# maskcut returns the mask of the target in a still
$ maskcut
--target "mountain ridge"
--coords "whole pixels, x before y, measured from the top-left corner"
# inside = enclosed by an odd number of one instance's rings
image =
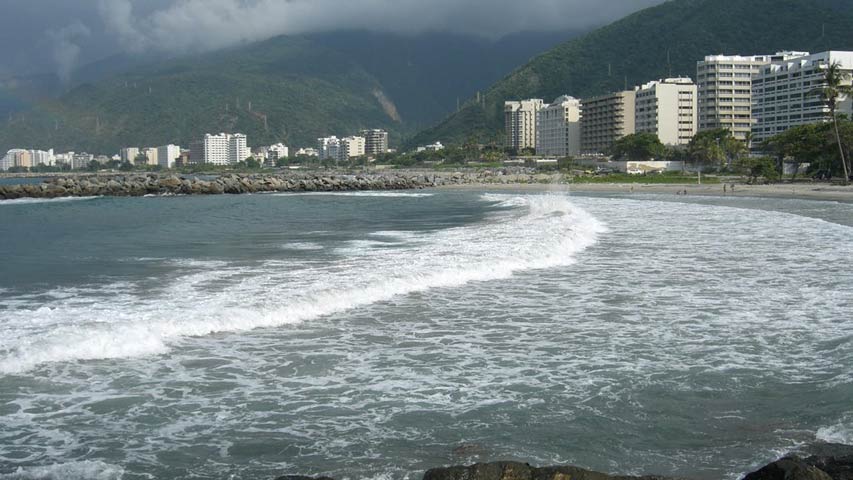
[[[521,40],[514,38],[516,51],[506,54],[502,44],[473,37],[434,32],[412,36],[354,31],[280,37],[192,57],[133,63],[125,58],[106,60],[82,71],[81,77],[94,80],[79,84],[58,97],[27,95],[26,101],[0,90],[0,104],[14,113],[0,121],[0,150],[16,147],[102,152],[112,152],[121,147],[178,143],[185,145],[207,132],[238,130],[249,135],[252,145],[282,141],[296,146],[313,145],[318,135],[350,135],[362,128],[385,128],[392,132],[392,141],[399,144],[400,138],[439,120],[456,107],[456,97],[463,98],[497,80],[521,61],[575,33],[521,34]],[[133,67],[122,73],[113,73],[118,67],[112,63]],[[379,58],[372,63],[365,59],[371,51]],[[468,59],[481,55],[482,65]],[[98,72],[108,72],[98,79]]]

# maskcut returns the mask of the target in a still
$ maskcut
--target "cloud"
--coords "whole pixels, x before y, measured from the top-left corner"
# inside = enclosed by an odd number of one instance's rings
[[[642,8],[659,3],[663,0],[506,0],[176,0],[152,9],[149,2],[146,12],[138,11],[131,0],[99,0],[99,11],[108,32],[116,35],[125,51],[135,52],[156,50],[170,52],[205,51],[268,38],[279,35],[346,29],[359,29],[403,33],[418,33],[426,31],[443,31],[474,34],[494,38],[521,31],[538,30],[573,30],[600,25]]]
[[[60,80],[65,84],[69,81],[71,73],[78,63],[82,49],[80,41],[91,35],[91,30],[79,21],[74,22],[57,30],[51,30],[47,32],[48,37],[53,41],[53,57]]]

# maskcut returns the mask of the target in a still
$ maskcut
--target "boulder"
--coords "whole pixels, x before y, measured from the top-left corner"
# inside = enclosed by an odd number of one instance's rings
[[[750,473],[743,477],[743,480],[833,480],[831,476],[824,471],[810,464],[795,456],[788,456],[774,462],[754,472]]]
[[[615,476],[571,466],[557,466],[537,468],[526,463],[514,462],[496,462],[492,463],[484,463],[467,466],[458,466],[428,470],[424,475],[423,480],[632,480],[663,480],[667,477],[647,476],[643,477]]]

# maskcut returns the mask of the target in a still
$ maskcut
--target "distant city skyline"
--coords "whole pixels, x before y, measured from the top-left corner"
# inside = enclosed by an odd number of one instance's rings
[[[636,11],[662,2],[662,0],[604,0],[592,3],[581,0],[514,2],[507,0],[483,0],[422,2],[417,0],[403,0],[389,4],[380,0],[363,0],[356,2],[337,0],[291,1],[257,0],[43,0],[36,2],[21,0],[5,0],[0,21],[0,77],[52,72],[67,78],[75,68],[117,53],[173,53],[205,51],[266,39],[277,35],[358,29],[404,33],[443,31],[496,38],[509,34],[527,31],[575,30],[599,26]]]

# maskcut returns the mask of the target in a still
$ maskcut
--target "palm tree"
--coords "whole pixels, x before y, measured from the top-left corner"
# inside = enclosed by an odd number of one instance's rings
[[[826,103],[829,108],[833,123],[835,135],[839,150],[844,178],[844,184],[847,185],[849,180],[849,171],[847,165],[836,112],[839,101],[843,101],[847,96],[853,94],[853,87],[843,83],[850,78],[850,74],[843,71],[839,63],[832,63],[826,67],[824,74],[824,80],[825,84],[811,92],[821,97]]]

